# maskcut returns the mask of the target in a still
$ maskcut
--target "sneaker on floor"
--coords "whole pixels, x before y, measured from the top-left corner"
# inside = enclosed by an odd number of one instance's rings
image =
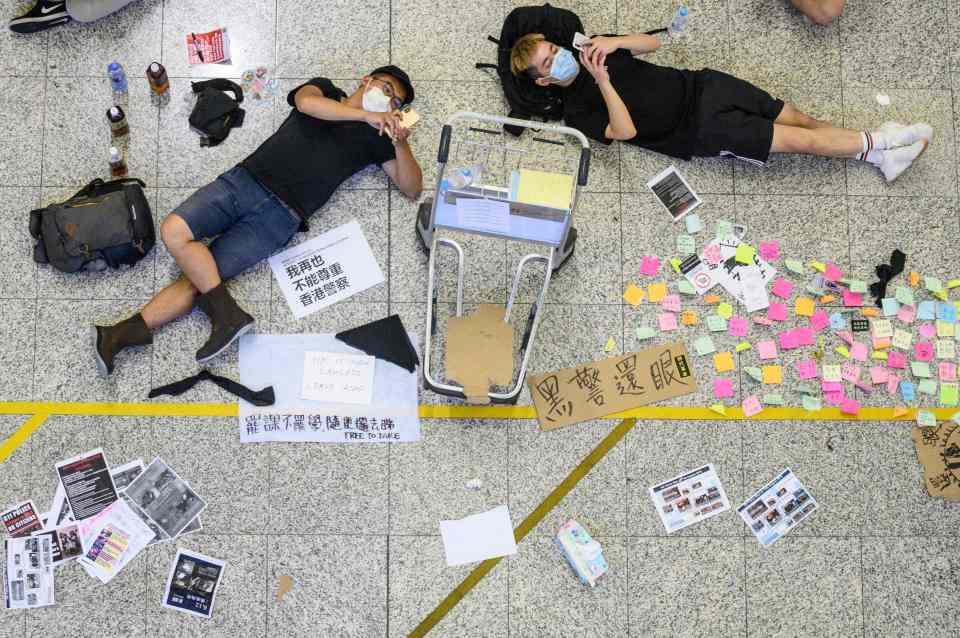
[[[14,32],[24,34],[34,33],[69,22],[71,18],[67,12],[65,0],[54,1],[46,0],[38,0],[31,10],[9,21],[9,29]]]
[[[893,182],[925,151],[928,145],[928,140],[922,139],[909,145],[887,150],[881,151],[882,157],[878,166],[882,172],[887,182]]]
[[[929,124],[923,123],[916,123],[908,126],[897,122],[888,121],[882,124],[879,131],[889,142],[888,148],[910,145],[922,139],[926,139],[928,142],[933,140],[933,129]]]

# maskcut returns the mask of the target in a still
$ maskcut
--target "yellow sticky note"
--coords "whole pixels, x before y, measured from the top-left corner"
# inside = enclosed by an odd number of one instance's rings
[[[746,264],[752,264],[756,253],[756,249],[748,244],[742,243],[736,247],[735,259],[737,263]]]
[[[837,299],[834,295],[828,295],[830,294],[822,296],[821,296],[819,300],[822,305],[826,305],[831,303]]]
[[[681,317],[681,324],[688,326],[692,326],[697,325],[699,320],[696,312],[689,310],[682,312]]]
[[[728,351],[714,353],[714,363],[716,372],[721,373],[734,370],[734,362],[732,353]]]
[[[573,174],[564,174],[524,169],[520,169],[517,173],[517,201],[528,204],[539,205],[560,209],[569,209],[571,194],[573,190]]]
[[[726,415],[726,407],[721,403],[717,403],[710,406],[710,409],[714,412],[721,415]]]
[[[939,292],[933,293],[933,296],[938,299],[942,301],[946,301],[947,299],[947,294],[948,294],[946,290],[940,290]]]
[[[879,311],[875,308],[862,308],[860,312],[862,316],[869,317],[874,317],[879,316]]]
[[[624,300],[628,303],[634,306],[638,306],[643,300],[645,296],[644,290],[633,284],[630,284],[623,295]]]
[[[653,283],[648,286],[648,298],[651,303],[656,303],[661,301],[667,294],[667,286],[663,283]]]
[[[680,268],[681,260],[676,258],[670,259],[670,263],[672,267],[677,274],[681,274]]]
[[[836,347],[836,352],[840,354],[845,358],[849,358],[850,354],[848,349],[847,348],[847,347],[841,345]]]
[[[719,295],[713,294],[708,294],[704,296],[704,302],[709,305],[718,303],[721,299]]]
[[[952,279],[947,281],[946,286],[949,289],[954,289],[952,288],[960,287],[960,279]]]
[[[813,299],[806,297],[798,297],[795,302],[795,313],[800,316],[811,316],[814,314],[816,305]]]
[[[782,366],[778,365],[774,365],[770,366],[762,366],[762,382],[765,384],[780,384],[782,381]]]
[[[751,349],[752,347],[750,343],[744,340],[735,346],[735,351],[738,353]]]
[[[875,350],[871,354],[871,359],[876,360],[888,360],[888,353],[883,351]]]
[[[895,406],[893,412],[893,417],[898,418],[904,416],[908,414],[908,408],[901,406]]]
[[[813,261],[808,265],[813,269],[821,273],[825,272],[827,266],[823,262]]]
[[[912,287],[916,287],[919,283],[920,278],[919,273],[915,271],[911,271],[909,274],[909,285]]]
[[[609,336],[604,347],[604,351],[609,353],[610,352],[615,348],[615,342],[612,336],[610,338]]]
[[[729,319],[733,314],[733,310],[732,306],[728,303],[724,302],[724,303],[719,304],[716,310],[716,314],[721,317],[725,319]]]

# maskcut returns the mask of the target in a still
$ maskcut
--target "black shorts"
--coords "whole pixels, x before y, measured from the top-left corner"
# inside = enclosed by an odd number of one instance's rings
[[[783,109],[784,102],[750,83],[722,72],[708,69],[699,73],[700,93],[696,116],[698,129],[693,152],[694,156],[709,157],[724,156],[735,157],[761,166],[767,161],[773,138],[773,122]]]

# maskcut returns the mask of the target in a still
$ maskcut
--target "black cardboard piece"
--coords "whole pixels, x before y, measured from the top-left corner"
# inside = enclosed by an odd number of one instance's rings
[[[358,327],[340,332],[335,335],[336,339],[367,354],[393,363],[411,372],[415,371],[416,367],[420,362],[415,349],[399,316],[395,314]]]

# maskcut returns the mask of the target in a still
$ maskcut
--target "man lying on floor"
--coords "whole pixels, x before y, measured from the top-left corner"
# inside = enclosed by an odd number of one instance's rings
[[[533,33],[516,40],[511,53],[511,65],[514,75],[528,74],[539,86],[562,86],[565,122],[601,144],[621,140],[677,158],[732,156],[763,166],[771,153],[800,153],[820,156],[855,158],[876,165],[891,183],[917,159],[930,142],[934,130],[927,124],[920,123],[907,126],[889,121],[873,132],[843,129],[811,117],[745,81],[712,69],[693,71],[658,66],[632,57],[659,49],[659,39],[648,35],[595,36],[579,55],[579,65],[571,50],[545,40],[544,35]]]
[[[285,245],[298,230],[306,230],[306,219],[324,205],[342,182],[370,164],[379,164],[404,195],[416,200],[422,189],[422,174],[408,144],[409,129],[401,128],[399,109],[414,99],[414,90],[407,74],[393,65],[375,69],[350,96],[324,78],[315,78],[289,92],[287,100],[293,109],[280,128],[246,159],[208,185],[202,187],[165,218],[160,228],[161,238],[184,275],[158,293],[138,313],[115,325],[95,327],[95,345],[99,374],[112,374],[115,357],[124,347],[152,344],[152,331],[191,311],[195,304],[211,319],[211,336],[196,353],[198,363],[211,360],[254,324],[254,319],[239,307],[222,283],[257,264]],[[200,240],[215,237],[209,247]]]

